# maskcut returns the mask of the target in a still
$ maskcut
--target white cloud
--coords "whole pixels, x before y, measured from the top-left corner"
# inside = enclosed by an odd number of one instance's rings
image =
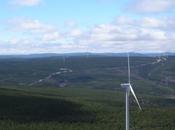
[[[77,22],[74,20],[68,20],[64,22],[64,26],[70,28],[78,27],[77,26]]]
[[[11,0],[11,3],[15,5],[22,6],[35,6],[41,3],[41,0]]]
[[[9,27],[9,29],[14,30],[12,31],[25,32],[40,33],[47,33],[52,32],[56,30],[54,26],[47,24],[42,23],[38,20],[28,19],[18,19],[14,18],[16,19],[12,19],[8,21]]]
[[[165,51],[174,50],[175,52],[175,45],[173,44],[175,31],[174,30],[170,30],[170,24],[172,28],[172,23],[174,20],[174,18],[164,18],[163,19],[147,18],[149,17],[141,19],[119,18],[114,22],[108,24],[104,24],[98,25],[93,28],[87,32],[79,39],[79,43],[89,44],[90,47],[94,49],[96,48],[97,51],[112,51],[116,52],[127,51]],[[163,47],[166,46],[166,48]]]
[[[116,20],[110,23],[97,25],[86,30],[79,28],[71,28],[66,30],[62,29],[58,29],[54,25],[46,24],[40,21],[36,20],[13,20],[9,20],[11,21],[8,25],[8,31],[10,32],[15,31],[15,34],[19,34],[18,37],[15,36],[3,42],[0,46],[0,51],[4,52],[5,49],[8,52],[12,50],[19,53],[22,52],[30,53],[45,52],[53,52],[57,53],[72,52],[85,52],[89,51],[94,52],[123,52],[130,51],[149,52],[153,51],[157,52],[164,51],[175,51],[175,45],[173,41],[175,40],[175,30],[174,17],[157,18],[149,17],[142,18],[138,19],[135,19],[127,17],[118,17]]]
[[[7,30],[10,32],[15,32],[15,33],[20,35],[21,39],[27,38],[29,39],[33,39],[32,41],[36,40],[35,41],[35,43],[46,43],[53,42],[51,43],[57,42],[62,39],[62,35],[56,27],[52,25],[43,23],[41,21],[33,19],[18,19],[14,18],[16,19],[10,19],[8,22],[7,26]],[[17,39],[17,38],[12,38],[14,42],[14,39]],[[19,37],[17,42],[20,41],[19,39]],[[11,42],[12,44],[12,41]]]
[[[142,26],[147,27],[156,28],[157,26],[157,28],[165,26],[165,24],[164,26],[165,22],[155,18],[151,18],[147,17],[145,19],[144,17],[141,21],[141,24]]]
[[[62,38],[61,34],[57,31],[50,33],[46,33],[44,34],[42,39],[44,43],[51,42],[60,42],[58,41],[62,39]]]
[[[140,13],[157,13],[161,12],[168,11],[175,8],[175,1],[173,0],[135,0],[135,3],[134,1],[133,6],[134,10],[135,10]]]
[[[158,18],[148,17],[144,17],[146,18],[142,18],[139,22],[139,25],[137,26],[141,26],[145,28],[150,28],[154,29],[165,30],[170,32],[175,29],[175,25],[174,23],[175,17],[168,17]]]
[[[70,29],[69,35],[72,37],[80,37],[81,36],[83,32],[79,29],[72,29],[71,31]]]
[[[139,28],[138,25],[140,22],[141,21],[137,21],[137,23],[130,25],[124,23],[124,24],[113,23],[109,24],[105,24],[99,25],[95,27],[88,33],[87,34],[87,39],[95,42],[112,41],[139,41],[146,40],[144,41],[151,40],[162,40],[166,39],[165,32],[159,29],[145,28],[141,26]]]

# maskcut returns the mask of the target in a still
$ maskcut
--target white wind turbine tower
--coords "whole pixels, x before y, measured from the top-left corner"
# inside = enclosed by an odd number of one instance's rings
[[[129,130],[129,100],[130,92],[131,92],[135,99],[138,105],[140,110],[142,110],[142,109],[136,96],[134,91],[130,82],[130,58],[128,53],[128,83],[121,84],[122,87],[126,90],[126,94],[125,99],[126,97],[125,101],[126,99],[126,130]]]

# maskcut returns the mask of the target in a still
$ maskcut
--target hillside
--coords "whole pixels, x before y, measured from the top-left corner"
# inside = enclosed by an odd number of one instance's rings
[[[124,102],[124,93],[111,90],[92,89],[86,88],[56,88],[42,87],[32,88],[34,87],[26,88],[15,87],[11,88],[0,88],[0,129],[7,130],[49,130],[57,129],[62,130],[90,130],[88,129],[97,130],[124,130],[124,119],[125,115]],[[139,111],[136,103],[131,99],[131,130],[137,130],[139,129],[144,130],[174,130],[175,128],[174,124],[175,116],[175,104],[174,99],[158,97],[154,97],[139,95],[139,97],[143,111]]]
[[[117,89],[121,92],[120,83],[127,82],[127,61],[126,57],[104,56],[101,57],[97,56],[86,57],[82,56],[63,57],[57,56],[56,57],[34,58],[10,58],[0,60],[0,86],[30,86],[41,87],[45,86],[56,87],[86,87],[90,88],[113,89]],[[175,82],[174,78],[175,64],[175,57],[131,57],[131,75],[132,81],[137,92],[142,94],[172,96],[175,92],[175,87],[174,89]]]
[[[55,129],[64,130],[123,130],[125,121],[124,92],[119,83],[127,82],[127,57],[105,56],[79,56],[67,57],[53,56],[55,57],[33,58],[6,58],[0,60],[0,129],[7,130],[51,130]],[[133,87],[137,95],[143,110],[140,112],[132,97],[130,101],[131,107],[131,130],[174,130],[175,114],[175,90],[174,85],[175,57],[131,57],[131,76]]]

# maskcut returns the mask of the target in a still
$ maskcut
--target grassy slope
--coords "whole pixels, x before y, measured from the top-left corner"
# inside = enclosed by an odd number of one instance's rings
[[[0,111],[0,129],[5,130],[51,130],[55,129],[64,130],[117,130],[124,130],[124,93],[116,91],[96,89],[80,88],[20,88],[0,88],[0,105],[1,103]],[[174,130],[175,128],[174,124],[175,118],[175,103],[173,99],[168,99],[157,97],[144,96],[138,95],[144,110],[143,112],[139,112],[137,107],[135,103],[131,102],[132,105],[131,110],[131,124],[132,130],[142,129],[145,130]]]

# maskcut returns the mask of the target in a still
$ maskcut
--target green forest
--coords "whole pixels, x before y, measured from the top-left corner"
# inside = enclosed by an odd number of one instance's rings
[[[31,58],[10,58],[0,59],[0,129],[3,130],[125,130],[125,92],[120,86],[121,83],[127,82],[127,61],[126,57],[118,57],[93,56],[89,57],[69,57]],[[133,87],[143,109],[143,111],[140,111],[131,94],[130,100],[130,126],[131,130],[175,130],[175,89],[174,87],[175,57],[131,57],[131,79]]]

